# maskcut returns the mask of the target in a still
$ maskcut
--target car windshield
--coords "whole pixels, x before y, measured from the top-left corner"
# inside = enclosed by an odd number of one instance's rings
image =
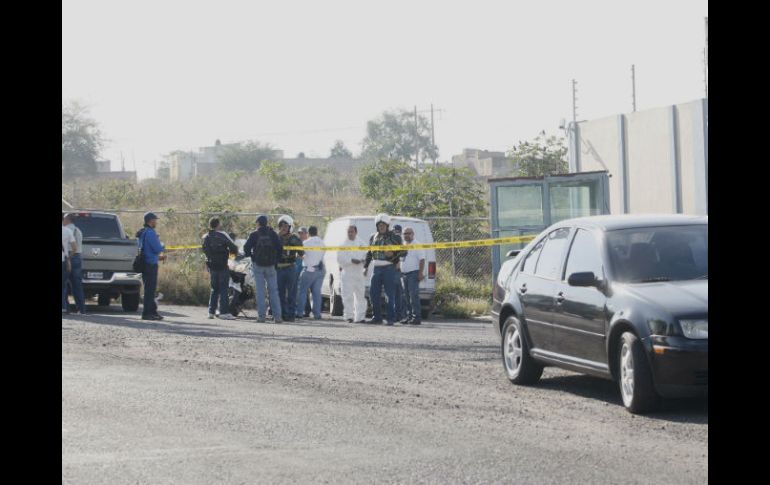
[[[76,218],[74,222],[75,226],[81,230],[85,239],[93,238],[108,239],[120,239],[121,237],[118,221],[115,217],[109,216],[102,216],[94,215],[92,216],[81,216]]]
[[[622,282],[639,282],[676,281],[708,278],[708,224],[697,225],[650,227],[608,231],[606,239],[609,248],[610,260],[615,280]]]

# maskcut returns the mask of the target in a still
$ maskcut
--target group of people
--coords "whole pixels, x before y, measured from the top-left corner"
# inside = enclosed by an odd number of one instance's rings
[[[371,235],[367,244],[358,237],[357,227],[353,224],[346,229],[348,238],[342,246],[404,246],[404,250],[392,251],[363,250],[337,251],[337,261],[340,271],[341,293],[345,319],[351,323],[383,323],[380,295],[384,291],[387,303],[386,324],[391,325],[399,321],[405,324],[421,324],[421,313],[419,295],[419,283],[424,278],[425,252],[421,250],[407,250],[408,245],[415,243],[413,227],[403,229],[403,240],[400,226],[390,227],[390,216],[380,213],[375,219],[377,232]],[[292,232],[294,223],[289,215],[278,218],[278,232],[268,225],[268,217],[261,215],[256,218],[257,229],[250,234],[243,247],[244,255],[252,259],[252,270],[255,282],[258,322],[266,322],[268,301],[275,323],[309,317],[308,292],[312,297],[312,312],[314,320],[321,320],[321,286],[325,276],[324,251],[308,248],[325,247],[316,226],[301,227],[296,234]],[[222,230],[219,219],[211,218],[209,232],[204,236],[202,248],[206,256],[211,279],[211,294],[209,304],[209,318],[215,318],[219,309],[219,318],[232,319],[228,312],[227,289],[229,285],[228,256],[238,249],[230,236]],[[371,267],[372,274],[370,293],[374,317],[367,322],[365,318],[367,303],[365,296],[366,279]]]
[[[387,305],[385,324],[392,325],[397,322],[420,325],[421,321],[419,286],[424,277],[425,250],[408,250],[409,245],[416,244],[413,227],[391,226],[388,214],[378,214],[375,219],[376,232],[370,236],[367,244],[359,237],[356,225],[349,225],[344,246],[403,246],[404,250],[359,250],[337,251],[336,262],[340,270],[340,282],[343,307],[343,318],[349,322],[383,324],[381,295],[384,290]],[[268,301],[275,323],[309,317],[311,310],[314,319],[321,320],[321,288],[326,272],[324,265],[324,251],[311,249],[325,246],[316,226],[302,227],[294,234],[294,220],[286,214],[278,219],[278,232],[269,226],[267,216],[261,215],[256,219],[257,229],[250,234],[243,247],[244,256],[251,258],[259,323],[266,321]],[[239,250],[230,235],[224,231],[218,217],[209,220],[209,231],[203,238],[202,249],[206,256],[210,280],[209,318],[233,319],[229,312],[228,291],[230,277],[228,265],[229,255]],[[162,320],[155,298],[158,280],[158,264],[165,259],[165,247],[155,230],[159,218],[156,214],[149,212],[144,215],[144,227],[135,234],[144,262],[142,277],[144,288],[142,320]],[[71,286],[78,313],[85,314],[85,301],[82,283],[82,233],[74,224],[74,214],[65,214],[62,218],[62,312],[69,312],[67,286]],[[373,310],[372,320],[365,320],[367,305],[365,294],[366,278],[372,272],[369,296]]]

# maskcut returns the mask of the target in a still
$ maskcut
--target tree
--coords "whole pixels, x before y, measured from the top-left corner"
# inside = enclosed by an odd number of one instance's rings
[[[170,180],[170,165],[168,161],[162,161],[158,163],[158,167],[156,171],[156,178],[167,181]]]
[[[369,160],[384,159],[406,161],[414,161],[418,152],[419,158],[422,162],[428,158],[435,160],[438,156],[438,148],[431,143],[430,128],[429,123],[425,117],[418,115],[416,125],[414,114],[406,110],[400,110],[396,112],[385,112],[378,118],[367,123],[367,134],[362,143],[362,157]]]
[[[62,105],[62,176],[68,178],[73,176],[87,174],[96,172],[96,161],[99,157],[104,144],[103,138],[97,122],[88,116],[88,109],[76,101],[70,101]]]
[[[414,168],[410,166],[407,162],[399,160],[376,160],[362,166],[359,173],[359,180],[362,194],[368,198],[378,202],[390,196],[403,180],[415,172]]]
[[[260,165],[263,160],[275,160],[275,149],[268,143],[262,144],[257,141],[248,141],[235,146],[226,146],[221,152],[218,157],[218,162],[221,168],[229,171],[236,170],[253,171],[259,169]]]
[[[336,140],[335,144],[331,149],[329,158],[353,159],[352,153],[344,144],[342,140]]]
[[[271,187],[271,192],[274,200],[279,201],[286,199],[291,195],[291,186],[288,178],[286,174],[286,166],[281,162],[273,162],[268,160],[264,160],[258,170],[259,175],[267,179]]]
[[[554,136],[546,137],[544,130],[532,142],[520,142],[507,153],[511,159],[516,176],[537,177],[568,172],[567,149],[564,145],[564,139]]]

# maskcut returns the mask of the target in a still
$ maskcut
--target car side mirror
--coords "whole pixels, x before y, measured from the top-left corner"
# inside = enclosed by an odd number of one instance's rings
[[[509,258],[514,257],[520,253],[522,251],[520,250],[511,250],[506,253],[506,257]]]
[[[596,278],[595,274],[592,272],[578,272],[576,273],[572,273],[568,278],[568,283],[570,286],[581,287],[598,287],[600,282]]]

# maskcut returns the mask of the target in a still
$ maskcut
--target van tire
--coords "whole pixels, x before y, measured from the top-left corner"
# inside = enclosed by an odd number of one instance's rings
[[[131,312],[137,311],[139,304],[139,292],[135,293],[121,293],[121,304],[124,311]]]

